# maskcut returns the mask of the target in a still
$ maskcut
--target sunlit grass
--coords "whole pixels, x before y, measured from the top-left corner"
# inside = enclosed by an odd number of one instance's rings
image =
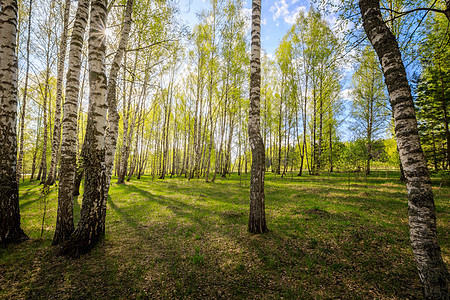
[[[118,185],[113,182],[109,196],[105,239],[89,254],[75,260],[55,256],[51,245],[56,220],[57,188],[53,188],[46,199],[40,196],[40,185],[26,182],[20,188],[20,200],[23,228],[31,238],[30,241],[0,250],[0,287],[0,298],[230,298],[332,298],[421,298],[421,289],[409,244],[406,192],[396,173],[382,171],[369,176],[345,173],[280,177],[270,173],[266,174],[266,210],[269,233],[262,235],[247,234],[249,174],[225,179],[217,178],[216,183],[207,183],[200,179],[171,178],[153,181],[148,177]],[[435,177],[434,188],[440,241],[445,262],[450,263],[450,206],[448,197],[450,190]],[[75,199],[75,214],[77,220],[82,198]]]

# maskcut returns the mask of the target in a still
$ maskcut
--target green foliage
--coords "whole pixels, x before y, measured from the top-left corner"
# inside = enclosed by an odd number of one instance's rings
[[[353,97],[351,114],[354,120],[353,124],[351,124],[351,129],[357,136],[375,140],[386,131],[389,118],[387,107],[387,96],[385,90],[385,86],[382,72],[381,72],[378,60],[374,51],[371,47],[366,46],[362,52],[358,54],[356,70],[353,76],[353,84],[354,88],[352,94]]]
[[[448,21],[444,16],[436,15],[427,21],[427,32],[421,47],[421,63],[423,70],[417,82],[416,97],[416,105],[418,122],[422,145],[429,164],[433,166],[435,170],[443,168],[448,169],[448,165],[449,157],[447,157],[449,144],[448,125],[450,121],[450,79],[450,69],[448,62],[450,59],[450,46],[446,41],[448,38]]]
[[[378,60],[374,51],[371,46],[366,46],[362,52],[357,54],[357,64],[355,72],[352,77],[353,81],[352,102],[351,111],[352,121],[350,127],[354,136],[364,142],[364,147],[360,154],[362,159],[366,161],[365,167],[367,172],[370,172],[370,163],[377,156],[377,152],[375,148],[376,143],[386,131],[389,118],[389,112],[387,108],[388,103],[385,90],[385,86],[382,73],[380,69]]]
[[[338,128],[341,122],[339,115],[342,110],[342,105],[339,100],[341,72],[340,65],[342,61],[339,55],[342,43],[332,30],[319,12],[311,9],[307,14],[300,12],[295,23],[283,38],[276,51],[274,62],[263,60],[263,86],[262,90],[263,100],[263,130],[268,152],[269,164],[278,172],[281,163],[285,168],[289,161],[297,167],[304,162],[303,167],[313,172],[317,172],[327,168],[332,169],[333,159],[337,156],[332,147],[339,139],[339,132]],[[279,160],[281,152],[284,158]]]

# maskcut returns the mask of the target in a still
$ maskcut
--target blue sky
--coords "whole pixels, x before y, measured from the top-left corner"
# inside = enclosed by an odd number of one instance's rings
[[[282,38],[295,22],[298,12],[305,11],[309,8],[309,1],[299,0],[280,0],[278,1],[262,0],[262,31],[261,36],[263,49],[268,53],[274,54],[275,50]],[[249,1],[249,7],[251,7],[251,2]]]
[[[261,31],[262,46],[265,52],[270,54],[274,54],[276,48],[282,38],[295,21],[296,17],[301,10],[306,11],[309,7],[309,1],[301,0],[279,0],[275,1],[271,0],[262,0],[262,33]],[[210,6],[206,0],[192,0],[189,6],[189,0],[180,0],[180,8],[181,18],[186,21],[191,27],[198,22],[195,13]],[[251,0],[246,0],[244,3],[244,12],[250,16],[251,12]]]

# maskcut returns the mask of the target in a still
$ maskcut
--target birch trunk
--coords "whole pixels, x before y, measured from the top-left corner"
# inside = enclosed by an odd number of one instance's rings
[[[33,181],[34,176],[36,169],[36,162],[39,143],[40,132],[41,110],[39,105],[38,112],[37,128],[36,133],[36,139],[35,143],[31,169],[30,182]]]
[[[163,146],[161,174],[159,178],[160,179],[165,179],[166,171],[168,163],[167,161],[169,148],[169,131],[171,110],[172,94],[173,76],[172,78],[168,88],[167,95],[167,100],[168,104],[164,103],[164,120],[163,129],[161,137],[162,142]]]
[[[47,180],[45,185],[53,185],[56,179],[56,170],[60,152],[61,136],[61,107],[63,82],[64,70],[64,64],[66,55],[67,45],[68,24],[69,20],[71,2],[70,0],[66,0],[65,5],[63,25],[63,31],[61,35],[60,50],[58,61],[57,72],[57,90],[56,97],[55,118],[52,142],[52,150],[50,167]]]
[[[227,143],[228,141],[228,143],[225,155],[225,164],[223,169],[222,176],[224,178],[226,178],[227,174],[231,174],[231,153],[232,143],[232,139],[234,128],[234,123],[233,116],[230,112],[229,118],[230,116],[229,135]],[[264,162],[263,160],[263,164],[264,166]]]
[[[278,164],[276,172],[276,174],[280,174],[281,172],[281,154],[282,148],[281,150],[282,140],[282,117],[283,97],[283,92],[282,95],[280,97],[280,101],[278,127]],[[282,80],[282,85],[284,85],[284,76]]]
[[[213,66],[215,58],[215,54],[216,22],[216,3],[214,0],[213,5],[213,18],[212,35],[211,40],[212,44],[211,49],[212,49],[211,54],[209,65],[210,72],[209,75],[209,88],[208,95],[209,99],[208,103],[209,105],[210,129],[210,134],[208,148],[208,154],[206,171],[205,176],[205,181],[209,183],[209,176],[211,164],[211,155],[214,137],[213,123],[213,117],[212,104],[213,98],[214,80],[213,73],[214,69]]]
[[[47,65],[45,85],[44,91],[43,104],[43,140],[41,156],[40,169],[43,173],[38,175],[38,181],[40,178],[40,184],[43,184],[45,182],[47,174],[47,152],[48,130],[48,121],[47,106],[50,106],[46,103],[51,101],[48,100],[49,94],[49,90],[50,68],[50,52],[49,54],[50,48],[50,36],[48,37],[47,60]]]
[[[104,32],[107,16],[107,0],[93,0],[91,6],[89,40],[89,84],[90,88],[88,118],[85,140],[82,153],[84,163],[85,175],[85,185],[80,220],[76,229],[62,249],[61,253],[75,257],[92,249],[104,234],[104,219],[102,206],[106,194],[104,190],[106,178],[105,169],[105,141],[104,136],[106,128],[106,118],[107,106],[106,102],[107,82],[105,67],[105,54],[106,48]]]
[[[425,299],[449,299],[448,282],[449,274],[443,261],[437,238],[437,234],[435,208],[431,183],[419,138],[413,100],[401,56],[396,39],[384,22],[380,10],[380,4],[378,0],[360,0],[359,3],[365,31],[379,58],[385,78],[385,82],[388,89],[394,117],[395,130],[401,162],[404,169],[408,199],[410,239],[424,293]]]
[[[264,166],[265,158],[265,153],[264,146],[260,131],[260,96],[261,74],[260,61],[261,41],[260,37],[261,9],[261,0],[252,0],[252,15],[251,68],[250,91],[250,105],[248,130],[249,136],[249,140],[252,152],[251,182],[250,183],[250,206],[248,230],[252,233],[263,233],[268,231],[265,218],[265,206],[264,183],[265,170]]]
[[[318,145],[317,166],[317,172],[321,171],[322,165],[321,167],[322,153],[323,133],[323,70],[321,67],[320,72],[320,85],[319,116],[319,132]]]
[[[74,230],[73,211],[73,191],[76,168],[77,120],[78,101],[80,85],[79,79],[80,75],[82,50],[88,15],[88,11],[90,0],[80,0],[78,6],[72,31],[69,54],[69,62],[66,80],[66,90],[63,113],[62,127],[61,158],[61,174],[59,183],[58,200],[58,207],[56,227],[53,241],[53,245],[56,245],[67,240]]]
[[[0,148],[0,244],[21,242],[29,238],[23,231],[20,226],[19,198],[16,174],[17,149],[16,130],[17,108],[17,86],[18,66],[16,52],[16,45],[17,23],[18,11],[17,0],[2,0],[0,14],[0,140],[2,144]]]
[[[133,96],[133,93],[135,81],[134,75],[130,85],[129,94],[126,105],[126,110],[124,102],[124,110],[123,115],[124,113],[123,124],[123,139],[122,143],[121,164],[119,171],[117,184],[124,184],[126,173],[127,175],[128,161],[130,151],[131,139],[133,134],[133,130],[134,124],[132,121],[130,125],[131,104],[131,100]],[[137,50],[135,54],[135,58],[133,70],[132,74],[136,74],[137,65],[138,61],[139,50]],[[140,47],[140,38],[139,36],[138,47]],[[126,91],[124,88],[124,93]]]
[[[24,134],[25,121],[26,109],[26,104],[28,87],[29,71],[30,63],[29,59],[30,53],[31,31],[32,11],[32,5],[34,1],[30,0],[29,6],[28,17],[28,34],[27,39],[26,69],[24,86],[23,99],[21,107],[22,108],[21,112],[20,123],[21,121],[20,130],[20,138],[19,155],[17,163],[17,171],[16,175],[17,177],[17,181],[19,184],[21,174],[23,170],[22,171],[23,158],[24,154],[23,150]]]
[[[116,95],[117,79],[123,57],[128,40],[132,22],[131,17],[132,16],[133,0],[127,0],[123,26],[118,49],[114,57],[108,80],[107,100],[108,108],[108,125],[105,138],[105,149],[106,147],[105,157],[106,173],[105,200],[109,190],[111,179],[117,142],[119,121],[119,115],[117,109],[117,99]],[[106,210],[106,204],[105,202],[102,209]]]

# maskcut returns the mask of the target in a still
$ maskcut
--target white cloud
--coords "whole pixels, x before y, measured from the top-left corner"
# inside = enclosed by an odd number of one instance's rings
[[[331,28],[336,28],[337,26],[337,16],[335,15],[329,15],[325,17],[325,19],[328,23]]]
[[[252,11],[253,10],[248,8],[245,8],[241,9],[241,14],[243,17],[245,24],[245,29],[246,31],[250,31],[251,29]]]
[[[352,97],[352,89],[348,88],[343,90],[340,93],[340,98],[345,101],[349,101],[351,102],[353,98]]]
[[[264,25],[268,24],[267,23],[267,19],[265,18],[261,20],[261,24]]]
[[[252,13],[252,9],[250,8],[242,8],[241,12],[245,19],[246,17],[246,19],[249,18],[251,19]]]
[[[268,58],[270,60],[274,60],[274,55],[271,53],[265,53],[265,54]]]
[[[279,0],[281,1],[277,1],[270,7],[269,11],[273,13],[273,20],[276,21],[279,17],[283,17],[289,13],[288,6],[288,5],[285,0]]]
[[[276,22],[278,18],[282,18],[286,24],[294,24],[297,17],[300,12],[306,10],[306,7],[302,6],[295,6],[295,4],[293,8],[288,7],[290,6],[286,3],[286,0],[280,0],[276,2],[270,7],[269,11],[273,13],[272,19]],[[292,4],[296,3],[299,0],[292,0]],[[278,22],[277,27],[279,24]]]
[[[285,22],[292,25],[293,24],[296,22],[297,17],[302,10],[303,12],[307,9],[303,6],[297,6],[294,11],[290,12],[289,14],[284,17]]]

